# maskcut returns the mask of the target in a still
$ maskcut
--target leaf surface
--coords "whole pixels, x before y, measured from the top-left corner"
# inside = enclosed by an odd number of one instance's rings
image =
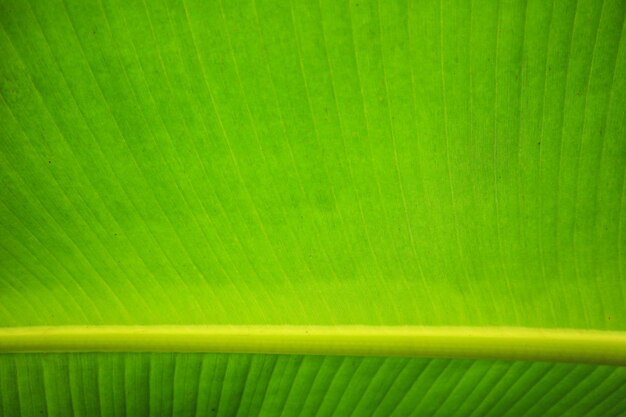
[[[495,354],[487,342],[481,356],[469,350],[455,359],[334,357],[332,338],[313,356],[281,355],[239,355],[236,348],[220,354],[16,353],[5,347],[0,358],[2,415],[95,415],[195,415],[180,404],[194,400],[201,409],[196,415],[309,415],[431,415],[438,406],[440,415],[534,415],[619,415],[624,412],[622,363],[617,348],[605,359],[606,345],[567,360],[608,363],[614,366],[539,362],[564,358],[554,353],[551,332],[597,332],[616,347],[626,331],[626,206],[624,177],[626,164],[626,3],[620,0],[385,1],[157,0],[148,2],[52,0],[0,0],[0,342],[21,329],[126,326],[294,326],[301,330],[311,326],[367,326],[372,329],[411,328],[503,331],[548,332],[533,355]],[[535,359],[531,362],[499,362],[495,359]]]

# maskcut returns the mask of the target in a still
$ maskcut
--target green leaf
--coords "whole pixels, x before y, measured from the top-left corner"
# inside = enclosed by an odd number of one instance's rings
[[[398,415],[621,415],[625,413],[626,291],[626,128],[626,3],[621,0],[522,1],[432,0],[155,0],[150,2],[53,0],[0,0],[0,415]]]
[[[468,416],[534,415],[551,416],[622,416],[626,408],[626,369],[578,364],[430,359],[300,356],[143,353],[83,353],[79,354],[23,355],[0,355],[0,381],[15,381],[9,390],[1,390],[2,415],[89,416],[257,416],[389,416],[453,415]]]

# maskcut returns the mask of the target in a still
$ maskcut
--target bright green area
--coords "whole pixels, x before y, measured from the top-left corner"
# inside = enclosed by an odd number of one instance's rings
[[[75,416],[95,417],[102,416],[282,416],[395,417],[418,416],[560,416],[612,417],[626,414],[626,368],[600,367],[585,365],[520,362],[425,359],[197,354],[105,354],[0,355],[0,414],[8,416],[40,416],[43,409],[50,417],[65,417],[70,409]]]
[[[620,0],[153,0],[0,0],[0,327],[83,325],[320,325],[518,327],[626,331],[626,1]],[[213,354],[4,354],[0,355],[0,416],[205,416],[286,416],[533,415],[614,416],[626,414],[626,368],[593,365],[449,359]]]
[[[620,0],[534,1],[242,1],[0,1],[0,93],[0,181],[0,325],[113,324],[352,324],[499,325],[626,330],[625,220],[626,112],[626,3]]]

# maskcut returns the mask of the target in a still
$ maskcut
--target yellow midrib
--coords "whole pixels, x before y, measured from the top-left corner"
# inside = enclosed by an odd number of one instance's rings
[[[66,326],[44,327],[12,327],[0,328],[0,352],[204,352],[375,356],[388,356],[504,359],[511,360],[537,360],[626,365],[626,332],[589,330],[482,327],[365,326],[247,326],[243,325],[175,326]]]

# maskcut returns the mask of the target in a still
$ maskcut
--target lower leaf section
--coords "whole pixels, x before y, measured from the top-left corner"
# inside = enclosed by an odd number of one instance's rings
[[[296,355],[193,353],[16,353],[0,355],[0,416],[219,416],[375,416],[534,416],[618,416],[626,413],[626,367],[580,364],[523,361]]]

